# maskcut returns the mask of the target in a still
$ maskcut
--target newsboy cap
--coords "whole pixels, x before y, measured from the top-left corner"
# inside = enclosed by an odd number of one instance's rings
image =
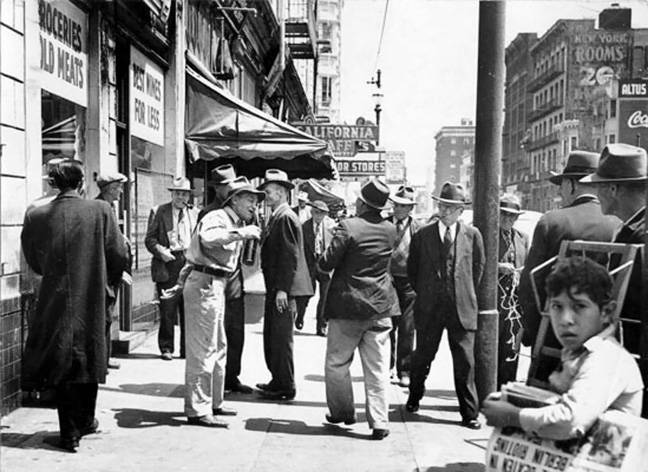
[[[128,181],[128,178],[124,174],[117,172],[109,172],[107,173],[101,174],[97,176],[96,181],[97,185],[101,188],[111,183],[116,182],[124,183]]]

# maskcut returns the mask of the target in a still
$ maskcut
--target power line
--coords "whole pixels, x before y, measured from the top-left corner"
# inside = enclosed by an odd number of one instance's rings
[[[385,5],[383,18],[382,23],[381,30],[378,47],[376,56],[375,67],[374,69],[377,69],[381,51],[384,33],[386,23],[387,15],[388,12],[389,0],[385,0]]]

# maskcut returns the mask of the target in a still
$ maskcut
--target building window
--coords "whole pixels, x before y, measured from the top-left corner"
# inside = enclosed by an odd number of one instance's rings
[[[608,136],[608,144],[614,144],[616,141],[616,135],[614,134],[612,134]]]
[[[616,117],[616,113],[617,101],[616,99],[612,99],[610,102],[610,111],[609,115],[611,119],[612,118]]]
[[[578,147],[578,140],[577,136],[572,136],[570,139],[570,152]]]
[[[321,104],[324,106],[328,106],[331,104],[332,90],[332,77],[321,77]]]

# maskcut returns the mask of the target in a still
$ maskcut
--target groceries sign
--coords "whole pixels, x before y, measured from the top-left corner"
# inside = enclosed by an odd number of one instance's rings
[[[618,137],[620,142],[633,145],[639,145],[645,148],[648,146],[648,81],[644,80],[624,80],[619,83],[618,105],[619,109],[618,113],[619,127]]]
[[[335,157],[353,157],[356,153],[355,142],[372,142],[377,140],[379,131],[377,126],[369,125],[357,125],[294,123],[293,124],[296,128],[317,138],[327,141],[331,150]]]
[[[38,0],[41,85],[43,89],[83,107],[87,107],[88,93],[87,79],[88,69],[87,55],[88,19],[87,15],[68,1],[56,0]]]

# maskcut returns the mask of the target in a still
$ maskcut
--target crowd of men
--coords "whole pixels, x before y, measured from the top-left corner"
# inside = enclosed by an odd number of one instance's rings
[[[405,409],[416,414],[425,391],[425,382],[445,329],[448,336],[462,426],[473,429],[481,428],[475,381],[474,343],[479,309],[477,296],[486,258],[480,231],[459,218],[471,199],[461,185],[447,182],[433,198],[439,210],[432,222],[418,222],[411,216],[415,203],[413,189],[404,185],[394,194],[376,177],[364,184],[355,203],[356,215],[333,222],[326,202],[300,194],[298,207],[288,205],[295,185],[282,170],[269,169],[257,188],[227,164],[212,170],[213,199],[200,213],[190,205],[191,182],[183,177],[172,180],[171,201],[151,209],[145,243],[152,256],[151,273],[160,303],[159,349],[162,360],[173,360],[175,323],[181,325],[179,356],[185,359],[185,412],[189,424],[210,427],[228,427],[222,417],[237,413],[223,404],[225,390],[249,394],[254,390],[239,380],[244,339],[244,284],[241,264],[257,243],[266,291],[263,328],[264,356],[270,380],[256,385],[259,395],[269,400],[290,401],[298,394],[293,358],[294,329],[303,329],[307,301],[319,290],[316,333],[326,337],[325,383],[329,423],[354,424],[356,417],[349,367],[357,349],[362,363],[366,396],[366,418],[375,440],[388,436],[388,388],[390,380],[410,390]],[[93,201],[81,197],[85,179],[81,162],[65,159],[51,166],[49,177],[59,194],[27,209],[22,236],[23,250],[28,264],[42,279],[36,313],[31,324],[25,352],[25,371],[37,385],[56,387],[62,448],[75,452],[81,438],[98,430],[94,414],[98,388],[112,363],[109,352],[112,312],[119,287],[131,267],[128,241],[121,233],[110,204],[119,198],[126,176],[117,173],[98,177],[101,195]],[[512,226],[523,211],[517,198],[506,194],[500,200],[499,279],[498,296],[499,320],[498,385],[515,379],[520,341],[528,346],[536,340],[540,316],[531,288],[529,270],[558,253],[561,241],[575,239],[642,244],[645,230],[646,150],[623,144],[610,144],[599,154],[572,150],[562,173],[550,178],[558,186],[565,206],[542,216],[531,240]],[[638,319],[641,312],[641,257],[637,256],[621,316]],[[270,214],[263,226],[256,217],[262,200]],[[628,337],[629,350],[637,349],[638,338]]]

